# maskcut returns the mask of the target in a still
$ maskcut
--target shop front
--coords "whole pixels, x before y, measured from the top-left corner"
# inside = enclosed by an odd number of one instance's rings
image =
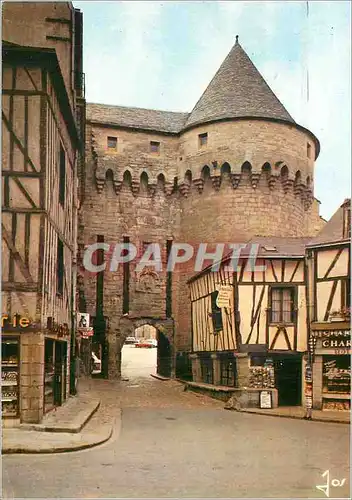
[[[249,387],[261,390],[276,390],[278,402],[278,406],[300,406],[302,403],[302,355],[298,353],[272,353],[255,354],[251,354],[250,369]]]
[[[351,383],[351,350],[350,329],[342,328],[344,329],[313,330],[311,334],[314,343],[313,366],[313,408],[318,409],[334,411],[350,411]]]
[[[3,320],[2,341],[2,364],[1,368],[2,384],[2,416],[6,421],[16,419],[22,422],[39,423],[45,413],[62,404],[68,396],[69,388],[69,331],[67,325],[61,326],[49,323],[45,330],[23,318],[17,315],[15,319],[11,318],[11,322]]]

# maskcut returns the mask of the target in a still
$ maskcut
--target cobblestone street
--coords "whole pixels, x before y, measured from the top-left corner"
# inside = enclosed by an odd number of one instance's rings
[[[266,497],[323,498],[324,494],[316,489],[316,485],[324,484],[323,473],[329,468],[331,479],[347,478],[342,488],[331,488],[330,497],[349,497],[348,447],[349,427],[343,425],[276,418],[225,411],[221,402],[183,390],[183,385],[175,381],[161,381],[151,377],[156,349],[142,350],[126,347],[123,354],[123,376],[129,380],[118,382],[99,380],[92,380],[81,383],[81,392],[90,391],[102,400],[100,415],[105,419],[122,409],[122,423],[118,424],[110,441],[91,450],[53,455],[7,455],[3,457],[3,498],[95,498],[200,497],[204,498],[237,497]],[[135,361],[144,357],[144,363],[137,368]]]

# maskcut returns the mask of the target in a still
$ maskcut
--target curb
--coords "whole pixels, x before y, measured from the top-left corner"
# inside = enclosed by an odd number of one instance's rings
[[[83,421],[80,421],[79,424],[72,424],[68,426],[64,427],[55,426],[42,424],[20,424],[20,428],[27,430],[34,430],[40,432],[66,433],[79,433],[97,411],[100,406],[101,402],[100,400],[96,400],[93,408],[84,417]]]
[[[167,381],[172,379],[170,377],[166,377],[156,374],[150,374],[150,376],[154,378],[162,381]]]
[[[9,454],[45,454],[66,453],[79,451],[92,448],[105,443],[112,437],[114,426],[115,425],[111,424],[110,429],[107,436],[105,436],[97,441],[89,443],[79,444],[73,446],[67,447],[59,447],[43,449],[26,449],[19,447],[14,447],[2,448],[2,455]]]
[[[304,420],[313,422],[334,423],[341,424],[345,424],[349,425],[351,423],[348,421],[344,421],[331,418],[323,419],[318,417],[314,418],[313,416],[311,420],[307,420],[300,416],[291,415],[275,414],[270,414],[263,412],[258,412],[248,411],[244,409],[239,409],[241,410],[233,410],[232,411],[236,411],[240,413],[245,413],[255,415],[262,415],[266,416],[284,418],[291,419]],[[230,408],[224,408],[227,410],[231,410]]]

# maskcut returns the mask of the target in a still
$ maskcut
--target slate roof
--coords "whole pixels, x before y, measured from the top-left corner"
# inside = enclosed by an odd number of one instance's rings
[[[328,222],[324,226],[318,234],[318,235],[309,241],[309,246],[315,246],[323,244],[344,241],[349,238],[344,238],[343,232],[344,220],[344,208],[346,205],[350,205],[350,199],[346,199],[344,202],[337,210]]]
[[[191,113],[184,113],[140,108],[91,103],[87,103],[87,119],[97,123],[169,133],[179,133],[188,127],[207,122],[227,118],[264,118],[285,120],[294,124],[296,123],[269,87],[239,43],[236,43],[220,67],[218,71],[201,97],[196,104]]]
[[[89,103],[87,106],[87,120],[99,123],[131,128],[135,128],[154,131],[172,133],[179,133],[182,129],[190,113],[174,112],[122,106],[116,106],[101,104]]]
[[[254,237],[247,243],[247,247],[252,244],[259,244],[258,257],[303,257],[305,254],[305,247],[311,239],[306,237]],[[246,249],[243,250],[243,255],[246,255]]]
[[[205,91],[195,106],[186,123],[186,127],[204,122],[226,118],[254,117],[279,119],[296,123],[272,91],[237,40],[236,43],[222,64]]]

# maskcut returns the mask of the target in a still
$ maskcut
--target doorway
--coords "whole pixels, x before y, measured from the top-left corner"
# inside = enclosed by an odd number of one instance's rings
[[[54,406],[60,406],[64,402],[66,398],[67,387],[67,343],[60,341],[55,341],[55,363],[54,386]]]
[[[157,333],[158,348],[157,349],[157,373],[162,376],[167,377],[171,377],[172,354],[170,342],[166,336],[158,330]]]
[[[157,339],[157,331],[155,327],[149,324],[144,324],[134,329],[132,336],[127,336],[121,351],[121,373],[122,377],[130,380],[138,380],[148,378],[150,378],[150,375],[156,373],[158,344]]]
[[[295,356],[282,356],[274,358],[274,362],[276,385],[278,392],[278,402],[279,406],[300,406],[302,398],[302,360],[301,356]]]

